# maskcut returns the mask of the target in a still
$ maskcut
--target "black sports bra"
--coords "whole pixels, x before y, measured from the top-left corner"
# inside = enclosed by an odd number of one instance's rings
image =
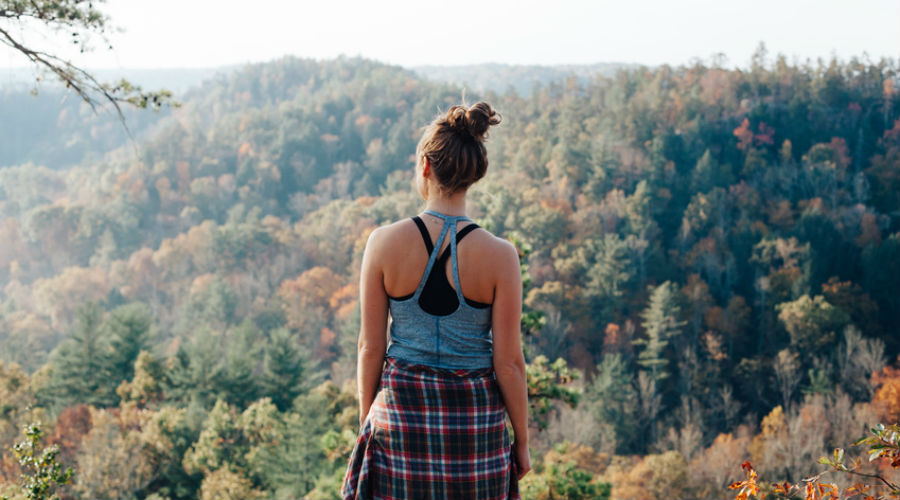
[[[428,313],[441,316],[450,314],[458,308],[459,301],[455,292],[446,277],[445,266],[451,252],[449,245],[436,261],[432,268],[421,293],[419,301],[421,307]],[[423,221],[417,215],[413,219],[419,229],[425,243],[429,257],[434,249],[430,235]],[[473,222],[458,231],[456,238],[457,245],[464,236],[479,226]],[[469,306],[477,308],[487,308],[493,305],[480,302],[463,297]],[[395,300],[406,300],[412,297],[416,292],[400,297],[389,297]]]

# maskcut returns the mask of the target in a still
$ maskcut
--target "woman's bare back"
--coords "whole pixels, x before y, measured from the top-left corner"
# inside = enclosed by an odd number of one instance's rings
[[[383,280],[385,291],[390,297],[401,297],[413,294],[423,276],[429,257],[422,235],[412,219],[407,218],[381,228],[384,233],[383,241],[387,242],[381,267],[384,272]],[[482,228],[477,228],[459,242],[457,249],[459,278],[463,296],[467,299],[486,304],[493,304],[496,281],[497,260],[502,254],[500,246],[510,244]],[[432,246],[436,243],[444,221],[436,217],[425,214],[421,217],[431,238]],[[447,258],[444,271],[450,286],[455,288],[452,276],[451,260]],[[438,255],[442,255],[450,242],[449,237],[445,237]],[[473,223],[468,221],[458,221],[457,231]]]

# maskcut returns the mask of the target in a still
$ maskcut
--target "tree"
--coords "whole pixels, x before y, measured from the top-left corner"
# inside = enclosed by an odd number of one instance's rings
[[[70,467],[63,470],[56,458],[59,452],[58,446],[54,445],[41,449],[40,443],[43,433],[39,423],[33,423],[25,427],[24,432],[26,440],[16,444],[14,448],[14,453],[23,471],[22,479],[24,480],[23,490],[27,500],[52,500],[58,498],[54,491],[60,485],[68,484],[74,473]],[[9,500],[6,496],[0,495],[0,500]]]
[[[198,439],[184,456],[182,463],[186,471],[193,474],[199,472],[204,474],[200,498],[246,498],[257,496],[257,492],[242,497],[246,489],[259,484],[271,463],[272,452],[285,438],[285,419],[267,397],[254,402],[239,415],[234,407],[219,399],[209,414]],[[227,470],[231,472],[226,479],[221,479],[216,471]],[[219,497],[223,490],[236,493]]]
[[[64,406],[73,403],[83,403],[104,406],[115,404],[115,384],[110,383],[111,366],[108,345],[103,337],[102,322],[103,309],[96,303],[89,300],[78,309],[75,331],[57,349],[53,354],[51,362],[51,380],[45,396],[53,402]]]
[[[280,411],[284,411],[290,408],[293,401],[304,389],[305,362],[306,351],[302,357],[298,339],[285,328],[280,328],[272,331],[272,339],[265,349],[265,357],[262,382],[263,395],[271,398]]]
[[[601,315],[603,320],[612,320],[612,313],[621,309],[623,290],[624,286],[633,275],[630,271],[631,263],[627,254],[627,243],[617,234],[606,233],[602,239],[596,240],[596,263],[587,271],[588,285],[591,294],[596,296],[603,303]]]
[[[255,455],[256,467],[260,472],[262,482],[275,498],[337,498],[342,475],[335,486],[329,479],[332,475],[344,472],[346,465],[345,461],[355,440],[358,427],[358,408],[354,386],[348,383],[339,388],[332,381],[327,381],[295,398],[291,411],[282,414],[283,425],[281,438],[264,447]]]
[[[221,350],[210,346],[217,346],[220,342],[217,337],[207,327],[202,327],[196,332],[195,337],[179,346],[175,354],[166,360],[166,372],[163,380],[164,384],[163,389],[167,400],[196,403],[204,407],[210,407],[217,399],[219,388],[223,385],[220,381],[222,375],[220,367],[222,362]]]
[[[122,305],[111,311],[109,317],[105,323],[110,335],[110,361],[115,383],[132,380],[134,374],[134,365],[140,351],[149,346],[149,334],[152,324],[150,310],[145,304],[137,302],[132,304]]]
[[[784,349],[779,351],[777,356],[773,363],[773,369],[777,387],[782,400],[782,406],[790,410],[793,394],[800,382],[798,375],[800,365],[797,354],[793,353],[788,349]]]
[[[863,469],[862,457],[857,457],[850,462],[844,448],[835,448],[832,456],[820,456],[816,463],[825,465],[831,468],[805,478],[801,481],[793,484],[787,481],[775,482],[762,481],[758,479],[758,474],[748,460],[741,464],[746,473],[746,480],[733,482],[728,488],[740,490],[734,500],[747,500],[751,497],[761,500],[767,498],[788,500],[802,498],[809,500],[830,498],[837,499],[858,496],[871,500],[884,500],[896,498],[900,495],[900,487],[886,470],[888,466],[894,469],[900,468],[900,428],[897,424],[887,425],[881,423],[870,429],[871,434],[853,442],[854,446],[868,445],[861,453],[868,456],[868,462],[880,461],[884,468],[873,473]],[[822,483],[822,475],[833,472],[843,472],[849,478],[857,476],[871,480],[868,484],[857,482],[842,487],[835,483]]]
[[[199,498],[202,500],[238,500],[263,498],[263,491],[254,488],[251,481],[239,473],[226,468],[222,468],[212,472],[203,479]]]
[[[208,474],[222,467],[231,467],[242,470],[247,468],[246,453],[248,449],[248,443],[240,424],[240,418],[234,407],[228,404],[223,399],[218,399],[213,408],[209,413],[198,438],[183,458],[183,464],[186,471],[191,474],[199,472]]]
[[[217,380],[219,396],[224,398],[228,403],[237,405],[241,409],[245,408],[258,398],[259,384],[254,373],[258,364],[258,354],[260,350],[256,343],[260,333],[249,320],[245,320],[230,333],[234,335],[227,339],[227,345],[222,359],[217,366]]]
[[[720,166],[713,157],[709,149],[706,149],[704,153],[697,162],[692,173],[691,184],[691,192],[707,193],[714,187],[720,187],[730,185],[733,181],[729,166]]]
[[[598,476],[606,467],[608,457],[601,453],[596,453],[592,448],[564,440],[553,446],[535,466],[532,472],[525,476],[518,484],[523,498],[533,498],[537,500],[562,499],[606,499],[610,497],[611,484],[602,480]]]
[[[588,400],[594,402],[595,414],[597,419],[614,427],[618,450],[628,450],[636,436],[638,429],[632,416],[637,411],[638,401],[638,396],[632,384],[633,376],[620,353],[604,354],[601,362],[597,366],[597,372],[586,390]]]
[[[123,382],[118,386],[116,391],[122,401],[133,401],[142,407],[160,401],[163,396],[162,388],[165,381],[164,367],[160,361],[156,359],[147,351],[141,349],[134,364],[134,375],[132,380]]]
[[[5,447],[17,439],[19,422],[25,423],[22,419],[28,418],[29,409],[34,406],[35,400],[32,386],[33,376],[31,376],[17,364],[0,361],[0,411],[3,415],[0,420],[0,447]]]
[[[820,294],[812,298],[808,295],[803,295],[795,301],[778,304],[775,309],[779,311],[779,317],[790,336],[792,345],[808,356],[821,350],[833,347],[837,340],[837,336],[849,322],[849,317],[845,311],[830,304]]]
[[[155,443],[142,439],[141,431],[151,413],[139,410],[133,405],[124,405],[120,408],[108,409],[91,409],[91,429],[83,438],[77,460],[79,476],[73,488],[83,498],[139,498],[139,494],[157,475],[157,468],[151,461],[151,451],[156,446],[164,446],[171,443]]]
[[[668,451],[661,454],[650,454],[642,458],[632,459],[623,456],[615,457],[605,475],[613,485],[611,498],[632,499],[652,499],[659,500],[677,498],[691,498],[688,494],[688,472],[686,460],[676,451]]]
[[[666,281],[652,291],[648,307],[640,314],[643,319],[642,326],[646,329],[647,339],[636,339],[633,344],[645,346],[638,357],[638,364],[649,369],[653,379],[659,381],[667,378],[669,374],[667,368],[669,361],[663,354],[670,340],[679,335],[686,322],[678,319],[680,308],[677,303],[678,289],[673,283]]]
[[[89,72],[61,57],[33,47],[22,39],[16,36],[16,32],[25,31],[36,23],[58,33],[70,33],[71,42],[82,53],[91,50],[90,35],[100,35],[108,47],[112,48],[105,35],[110,28],[109,18],[95,7],[101,0],[0,0],[0,42],[21,53],[35,66],[56,76],[66,87],[71,89],[96,112],[98,105],[105,101],[111,103],[124,127],[125,123],[120,103],[126,103],[142,108],[150,107],[157,110],[164,105],[179,105],[172,98],[172,93],[166,90],[146,91],[124,79],[114,84],[100,82]]]
[[[553,410],[555,401],[561,401],[574,408],[580,400],[582,392],[565,386],[581,376],[580,371],[570,369],[564,358],[559,358],[551,364],[547,357],[541,354],[536,357],[532,362],[526,365],[526,374],[530,414],[539,429],[544,429],[548,424],[548,415]]]

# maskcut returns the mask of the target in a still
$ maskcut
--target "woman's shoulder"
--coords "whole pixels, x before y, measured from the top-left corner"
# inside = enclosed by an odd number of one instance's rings
[[[404,245],[412,231],[418,232],[412,219],[408,217],[404,219],[399,220],[379,226],[372,230],[368,237],[366,247],[369,252],[373,252],[390,254],[394,253]]]
[[[398,249],[404,245],[411,239],[421,239],[421,233],[410,216],[375,228],[369,236],[369,244],[379,247],[389,252]],[[465,238],[478,241],[477,246],[484,255],[484,260],[491,262],[496,262],[514,259],[518,262],[519,253],[514,244],[507,239],[498,236],[480,225]]]
[[[507,239],[498,236],[483,227],[479,226],[479,228],[473,231],[469,237],[473,237],[478,238],[482,246],[488,255],[498,258],[509,258],[510,253],[515,253],[518,257],[518,253],[512,242]]]
[[[402,234],[409,231],[410,226],[415,227],[412,218],[408,218],[402,219],[376,227],[369,235],[369,242],[374,242],[393,239],[392,236],[402,236]]]

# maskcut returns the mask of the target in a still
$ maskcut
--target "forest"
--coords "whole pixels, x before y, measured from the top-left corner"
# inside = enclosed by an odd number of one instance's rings
[[[748,68],[725,68],[713,61],[684,66],[638,66],[536,82],[527,93],[508,85],[465,95],[470,104],[485,99],[504,116],[488,138],[489,174],[468,191],[468,214],[476,223],[519,247],[524,283],[523,344],[528,370],[533,471],[519,483],[524,498],[705,499],[734,498],[727,485],[744,477],[740,464],[748,459],[764,476],[796,481],[821,469],[815,459],[860,438],[874,425],[900,421],[900,61],[859,58],[798,63],[758,48]],[[368,236],[375,227],[417,214],[424,204],[412,187],[415,146],[424,125],[463,97],[451,71],[432,68],[433,79],[373,60],[344,57],[321,61],[287,57],[222,73],[183,94],[179,109],[125,113],[136,142],[130,142],[118,124],[48,90],[35,97],[14,89],[0,95],[0,292],[0,495],[10,492],[22,471],[11,450],[30,422],[39,422],[74,476],[59,492],[63,499],[335,498],[359,427],[355,377],[360,259]],[[898,470],[873,461],[869,470],[897,476]],[[528,72],[503,67],[513,81]]]

